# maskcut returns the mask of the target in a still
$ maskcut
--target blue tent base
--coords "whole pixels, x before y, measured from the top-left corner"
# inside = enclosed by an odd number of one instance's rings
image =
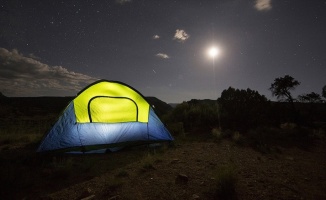
[[[115,152],[125,149],[137,147],[141,147],[142,146],[150,149],[154,149],[159,148],[166,144],[169,145],[173,142],[171,141],[165,141],[161,140],[163,141],[155,141],[155,143],[147,141],[137,141],[127,142],[112,144],[95,145],[85,146],[81,146],[68,148],[55,150],[39,152],[39,153],[44,154],[62,154],[60,153],[69,154],[99,154]]]

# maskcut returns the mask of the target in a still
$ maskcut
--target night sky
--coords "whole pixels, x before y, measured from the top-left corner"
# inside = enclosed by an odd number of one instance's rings
[[[154,96],[168,103],[177,103],[194,99],[217,99],[223,90],[230,86],[235,88],[256,90],[270,99],[275,100],[268,89],[275,78],[290,75],[302,83],[293,92],[293,96],[313,92],[321,94],[322,88],[326,83],[326,1],[320,0],[191,0],[176,1],[168,0],[86,0],[1,0],[0,5],[0,92],[7,96],[72,96],[93,81],[100,79],[120,81],[132,86],[146,96]],[[220,48],[220,54],[213,59],[206,52],[211,45]]]

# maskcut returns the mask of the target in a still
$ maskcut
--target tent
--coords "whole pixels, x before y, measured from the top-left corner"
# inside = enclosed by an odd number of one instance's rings
[[[104,80],[100,80],[91,84],[82,90],[68,105],[52,128],[44,138],[41,143],[37,151],[42,152],[56,151],[69,152],[103,152],[108,149],[113,150],[130,145],[156,143],[173,140],[173,138],[156,114],[151,106],[139,92],[130,86],[121,82]]]

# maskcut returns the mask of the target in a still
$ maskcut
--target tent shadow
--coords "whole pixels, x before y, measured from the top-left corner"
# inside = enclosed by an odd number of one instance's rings
[[[63,153],[47,155],[45,154],[38,154],[29,146],[20,149],[0,151],[0,156],[2,164],[0,165],[1,179],[0,186],[2,189],[0,193],[0,199],[20,199],[24,198],[31,199],[38,199],[50,194],[81,182],[87,181],[99,176],[109,173],[117,169],[122,169],[127,166],[142,159],[147,155],[149,151],[148,147],[146,145],[142,146],[136,146],[122,149],[116,152],[110,152],[99,154],[71,154]]]

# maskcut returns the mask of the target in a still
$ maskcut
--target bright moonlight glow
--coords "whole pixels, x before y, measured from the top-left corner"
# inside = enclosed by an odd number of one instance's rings
[[[215,58],[220,52],[220,50],[216,47],[211,47],[208,51],[208,55],[213,58]]]

